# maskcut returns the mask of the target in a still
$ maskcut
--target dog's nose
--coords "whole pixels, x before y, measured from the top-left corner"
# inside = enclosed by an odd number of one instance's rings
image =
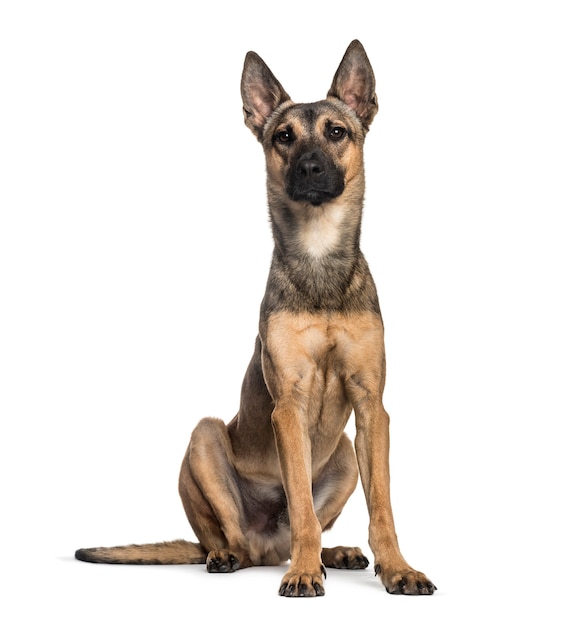
[[[301,156],[298,162],[297,167],[298,175],[305,179],[313,179],[318,178],[324,174],[324,169],[318,157],[313,153],[306,153]]]

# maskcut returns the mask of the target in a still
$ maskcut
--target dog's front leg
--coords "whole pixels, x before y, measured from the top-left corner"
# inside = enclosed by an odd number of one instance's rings
[[[424,574],[413,569],[401,555],[395,530],[390,498],[389,455],[389,418],[380,401],[366,399],[355,408],[357,428],[356,450],[362,483],[367,500],[370,518],[369,533],[369,543],[375,557],[375,572],[380,574],[383,583],[389,593],[396,594],[421,595],[432,594],[436,588]]]
[[[436,588],[426,576],[409,565],[400,552],[394,524],[390,496],[389,449],[389,417],[383,406],[382,399],[385,376],[385,362],[382,324],[378,319],[356,344],[360,347],[355,355],[347,382],[347,392],[354,409],[356,421],[356,436],[355,445],[361,479],[369,511],[369,543],[375,558],[375,572],[380,575],[387,592],[394,594],[423,595],[432,594]]]
[[[278,327],[270,327],[263,345],[262,361],[264,376],[274,403],[272,422],[278,456],[281,477],[287,500],[291,531],[290,566],[281,583],[279,594],[288,597],[310,597],[324,595],[323,577],[325,573],[321,558],[321,526],[314,510],[312,487],[312,468],[311,445],[309,437],[308,409],[315,372],[315,365],[302,348],[302,333],[292,333],[290,324],[283,324]]]
[[[281,583],[279,594],[285,596],[311,596],[324,595],[323,578],[324,569],[321,560],[321,527],[314,510],[312,492],[311,461],[311,451],[305,421],[298,407],[292,402],[287,402],[282,399],[277,404],[272,416],[272,422],[275,435],[282,479],[287,498],[291,532],[291,564]]]

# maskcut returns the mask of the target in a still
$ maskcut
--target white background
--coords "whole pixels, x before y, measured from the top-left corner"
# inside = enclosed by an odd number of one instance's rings
[[[561,22],[554,2],[413,2],[142,2],[21,2],[0,4],[0,337],[2,598],[4,624],[179,624],[241,620],[249,624],[320,621],[395,624],[497,624],[520,620],[535,624],[560,624],[562,351],[561,244],[563,112]],[[346,47],[354,37],[362,40],[375,69],[380,108],[366,143],[367,190],[362,245],[377,282],[386,326],[388,381],[385,399],[392,421],[392,494],[400,545],[407,560],[430,576],[440,589],[433,598],[389,597],[372,572],[329,572],[324,599],[296,601],[277,597],[283,568],[257,568],[226,576],[207,576],[202,566],[150,567],[93,566],[72,560],[75,548],[193,537],[175,490],[179,466],[193,426],[206,414],[230,419],[236,413],[240,384],[252,349],[271,250],[261,149],[243,123],[238,85],[245,52],[252,48],[263,57],[296,101],[322,99]],[[324,543],[367,546],[367,513],[359,490]]]

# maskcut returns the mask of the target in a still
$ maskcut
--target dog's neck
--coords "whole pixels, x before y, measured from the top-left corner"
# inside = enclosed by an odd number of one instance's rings
[[[356,202],[350,203],[344,198],[337,198],[323,205],[315,206],[289,201],[279,202],[274,206],[270,205],[270,217],[275,246],[274,248],[270,278],[280,285],[280,294],[289,308],[341,310],[346,307],[346,301],[350,294],[359,262],[364,262],[359,246],[362,205],[362,198],[356,196]]]

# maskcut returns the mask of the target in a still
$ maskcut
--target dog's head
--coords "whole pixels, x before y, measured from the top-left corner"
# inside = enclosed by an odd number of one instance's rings
[[[363,175],[362,143],[378,108],[373,71],[362,44],[355,39],[349,46],[337,70],[325,100],[308,104],[295,104],[262,59],[255,52],[249,52],[246,57],[242,76],[241,89],[245,122],[263,146],[266,157],[269,185],[293,201],[318,206],[342,195],[351,179]]]

